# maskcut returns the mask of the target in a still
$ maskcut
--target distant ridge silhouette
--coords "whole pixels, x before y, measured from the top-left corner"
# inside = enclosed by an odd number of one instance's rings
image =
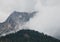
[[[21,30],[15,33],[11,34],[10,34],[0,38],[0,42],[60,42],[60,40],[54,38],[50,36],[46,35],[42,33],[36,32],[38,31],[30,30]]]

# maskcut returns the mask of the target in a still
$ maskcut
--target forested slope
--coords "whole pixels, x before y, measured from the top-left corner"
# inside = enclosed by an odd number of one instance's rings
[[[60,42],[60,40],[54,38],[50,36],[45,35],[42,33],[36,32],[38,31],[30,30],[21,30],[17,32],[12,34],[6,35],[5,37],[1,37],[0,40],[0,42]]]

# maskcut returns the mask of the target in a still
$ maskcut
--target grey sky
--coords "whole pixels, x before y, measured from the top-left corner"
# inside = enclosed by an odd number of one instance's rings
[[[39,11],[34,18],[29,21],[28,24],[28,28],[29,26],[31,30],[32,29],[42,32],[44,32],[46,34],[53,36],[57,38],[60,37],[60,32],[59,34],[60,30],[60,0],[0,0],[0,7],[1,5],[0,10],[0,22],[1,22],[5,21],[12,11],[16,10],[19,11],[25,11],[29,12],[30,10],[30,12],[35,10]]]
[[[19,11],[27,11],[28,12],[34,10],[33,8],[34,8],[35,1],[33,0],[0,0],[0,20],[1,22],[5,20],[3,19],[6,19],[12,11],[16,10]],[[32,6],[32,7],[31,8],[31,6]]]
[[[59,37],[60,39],[60,32],[59,34],[60,30],[60,2],[59,4],[60,0],[38,0],[36,5],[35,9],[39,11],[39,13],[37,13],[34,19],[31,19],[30,24],[31,25],[29,25],[31,29],[32,29],[32,28],[41,32],[45,32],[43,33],[53,36],[57,38]]]

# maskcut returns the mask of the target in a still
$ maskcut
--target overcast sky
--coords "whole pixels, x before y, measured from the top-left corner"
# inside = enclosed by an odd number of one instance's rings
[[[3,22],[5,18],[6,21],[6,19],[10,14],[12,11],[16,10],[17,11],[21,11],[19,12],[23,11],[27,11],[28,12],[34,10],[34,6],[36,2],[37,1],[31,0],[0,0],[0,22]]]
[[[15,11],[13,10],[21,11],[19,12],[24,11],[29,12],[34,11],[38,11],[38,12],[35,17],[31,19],[28,23],[28,27],[30,27],[32,29],[36,30],[40,32],[44,32],[46,34],[53,36],[57,38],[60,37],[60,32],[59,34],[60,30],[60,0],[0,0],[0,22],[3,22],[7,19],[11,12]]]

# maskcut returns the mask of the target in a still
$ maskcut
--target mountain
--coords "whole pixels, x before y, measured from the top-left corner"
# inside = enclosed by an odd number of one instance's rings
[[[32,13],[26,12],[21,12],[13,11],[15,12],[11,12],[13,13],[8,17],[6,21],[2,23],[0,23],[0,36],[5,36],[7,34],[18,31],[18,30],[23,29],[23,28],[25,25],[30,19],[31,18],[33,17],[36,12],[30,12]]]
[[[46,35],[42,33],[36,32],[38,31],[23,29],[25,30],[21,30],[26,27],[27,26],[25,26],[28,21],[32,18],[34,17],[36,12],[30,12],[32,13],[26,12],[20,12],[14,11],[7,19],[5,22],[1,23],[0,24],[0,42],[60,42],[60,40],[54,38],[50,36]]]
[[[4,36],[0,38],[0,42],[60,42],[60,40],[54,38],[50,36],[44,34],[37,31],[31,30],[26,30],[28,29],[24,30],[21,30],[15,33]]]

